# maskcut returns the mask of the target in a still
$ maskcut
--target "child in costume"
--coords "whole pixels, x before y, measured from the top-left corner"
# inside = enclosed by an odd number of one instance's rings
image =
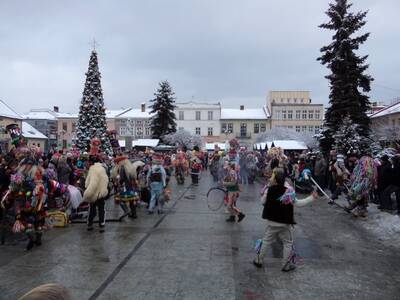
[[[238,218],[238,222],[241,222],[245,216],[236,205],[240,190],[239,183],[239,178],[238,171],[236,167],[235,163],[230,163],[228,166],[222,183],[228,194],[226,198],[226,202],[227,208],[231,216],[225,221],[230,222],[236,222],[236,215]]]
[[[163,199],[161,199],[162,194],[166,186],[166,173],[164,168],[162,165],[163,161],[162,156],[154,154],[152,158],[152,165],[148,172],[147,177],[147,181],[150,188],[151,193],[151,197],[148,212],[149,214],[153,214],[155,208],[158,204],[158,214],[163,214]]]

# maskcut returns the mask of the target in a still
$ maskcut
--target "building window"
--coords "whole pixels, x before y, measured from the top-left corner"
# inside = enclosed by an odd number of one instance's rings
[[[246,137],[247,135],[247,123],[241,123],[240,126],[240,136],[242,137]]]
[[[260,126],[260,132],[265,132],[266,130],[266,124],[265,123],[261,123]]]
[[[293,119],[293,112],[294,111],[290,110],[288,112],[288,119],[291,120]]]
[[[280,102],[283,103],[284,101],[283,97],[282,99],[281,97]]]
[[[302,119],[307,119],[307,112],[308,111],[304,110],[302,112]]]
[[[227,124],[226,123],[222,123],[221,126],[221,133],[226,133],[227,129]]]
[[[282,119],[285,120],[286,118],[286,110],[283,110],[282,113]]]
[[[64,122],[62,124],[62,130],[66,132],[67,132],[67,124],[68,123]]]
[[[143,121],[139,120],[136,121],[136,126],[138,127],[142,127],[143,125]]]
[[[308,116],[308,117],[311,121],[314,117],[314,111],[312,110],[310,110]]]
[[[301,132],[302,130],[302,132],[306,132],[307,128],[307,126],[303,125],[302,128]]]
[[[228,123],[228,133],[233,133],[233,123]]]
[[[278,110],[276,112],[276,119],[279,120],[281,119],[281,112],[282,111]]]
[[[213,136],[213,128],[212,127],[208,127],[208,136]]]
[[[315,132],[314,130],[315,134],[318,134],[320,130],[320,126],[315,126]]]
[[[304,103],[304,98],[301,98],[300,101],[302,103]]]
[[[137,127],[136,128],[136,136],[141,137],[142,137],[143,133],[143,127],[141,126]]]
[[[320,119],[320,112],[321,111],[317,110],[315,112],[315,119],[318,120]]]
[[[76,130],[76,124],[74,121],[72,124],[72,132],[75,132]]]
[[[195,134],[197,135],[201,135],[201,128],[200,127],[196,127],[195,130]]]
[[[294,98],[294,103],[297,103],[297,98]]]
[[[293,126],[291,125],[290,124],[287,128],[291,130],[293,129]]]
[[[37,147],[40,148],[41,147],[40,143],[37,143]]]
[[[151,127],[146,127],[145,130],[145,135],[147,136],[151,136]]]
[[[213,120],[213,111],[208,111],[208,120]]]
[[[296,130],[295,128],[296,132],[300,132],[300,126],[296,126]]]
[[[309,127],[308,125],[308,131],[312,133],[313,131],[314,133],[314,126],[310,125]]]
[[[184,120],[184,111],[179,111],[179,118],[178,116],[179,120]]]
[[[301,111],[300,110],[296,110],[296,119],[299,120],[300,119]]]
[[[258,134],[260,130],[260,126],[259,125],[261,124],[257,123],[254,123],[254,133],[257,134]]]
[[[63,140],[62,142],[63,148],[67,148],[67,140]]]
[[[195,119],[197,120],[201,120],[201,111],[196,111],[195,114]]]

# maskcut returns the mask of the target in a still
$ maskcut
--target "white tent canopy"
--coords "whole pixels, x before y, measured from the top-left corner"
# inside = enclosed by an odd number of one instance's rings
[[[132,147],[152,147],[152,148],[157,146],[158,145],[160,140],[158,139],[137,139],[139,140],[132,141]]]
[[[282,148],[284,150],[306,150],[308,149],[306,145],[302,142],[301,141],[289,140],[273,140],[275,141],[270,141],[262,143],[258,143],[254,145],[257,150],[262,150],[266,149],[266,145],[268,150],[273,146]]]
[[[215,149],[215,145],[217,145],[220,150],[225,150],[226,146],[225,143],[206,143],[205,147],[207,151],[213,151]]]

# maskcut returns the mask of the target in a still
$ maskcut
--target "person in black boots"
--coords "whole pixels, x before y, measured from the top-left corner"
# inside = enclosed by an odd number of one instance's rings
[[[308,197],[304,199],[297,199],[295,192],[286,182],[286,176],[283,168],[275,168],[272,173],[271,182],[271,186],[264,191],[261,201],[264,206],[262,214],[262,218],[267,220],[267,225],[265,235],[262,241],[262,245],[259,253],[253,262],[256,267],[261,268],[263,265],[263,259],[266,254],[269,245],[279,239],[283,244],[283,260],[282,271],[288,272],[294,270],[296,267],[291,258],[291,254],[293,249],[293,227],[295,223],[294,216],[294,206],[300,207],[312,202],[318,197],[318,193],[315,191]]]
[[[105,222],[105,201],[109,196],[109,190],[108,186],[109,180],[105,169],[97,157],[91,157],[90,160],[92,164],[89,169],[89,171],[85,183],[85,191],[83,196],[84,200],[90,203],[90,206],[88,218],[88,231],[93,231],[93,221],[96,215],[98,209],[99,218],[99,222],[100,232],[104,232]]]

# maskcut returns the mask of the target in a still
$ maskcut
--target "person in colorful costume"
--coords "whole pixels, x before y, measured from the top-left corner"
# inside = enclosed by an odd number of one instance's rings
[[[175,176],[178,184],[183,184],[185,179],[185,174],[187,173],[188,169],[188,161],[186,160],[185,153],[181,151],[178,151],[176,155],[176,157],[174,161],[173,160],[173,164],[175,171]]]
[[[190,164],[192,183],[193,185],[197,185],[199,183],[199,179],[200,173],[203,168],[202,155],[197,146],[195,146],[192,154],[192,158],[190,160]]]
[[[350,212],[354,210],[353,215],[357,217],[367,217],[367,210],[368,202],[370,194],[377,185],[377,167],[372,157],[368,155],[364,155],[359,161],[357,165],[356,165],[350,178],[350,186],[348,194],[351,200],[351,204],[345,209]]]
[[[124,214],[121,218],[125,217],[127,215],[131,218],[137,218],[136,208],[137,206],[137,202],[140,200],[138,192],[137,181],[137,177],[136,170],[133,165],[126,156],[119,156],[114,159],[115,165],[111,171],[111,179],[114,185],[116,192],[114,198],[116,202],[120,205],[124,212]]]
[[[152,165],[147,174],[147,181],[150,188],[151,193],[151,197],[149,205],[148,213],[153,214],[156,206],[158,206],[158,214],[163,214],[163,199],[161,199],[163,192],[166,187],[166,173],[164,168],[162,165],[163,161],[161,155],[154,154],[152,157]]]
[[[263,261],[268,249],[268,245],[270,245],[278,239],[283,243],[283,260],[282,271],[290,271],[295,269],[295,266],[291,260],[291,254],[293,247],[293,226],[296,224],[294,220],[294,206],[299,207],[305,206],[318,198],[318,193],[314,191],[310,196],[304,199],[298,199],[292,187],[287,183],[284,168],[274,168],[271,179],[271,185],[265,189],[261,199],[263,206],[262,218],[267,220],[267,225],[260,252],[253,261],[254,265],[260,269],[263,265]]]
[[[230,222],[235,222],[237,217],[239,222],[241,222],[245,216],[240,210],[237,206],[237,200],[239,197],[240,190],[239,181],[239,176],[237,166],[233,162],[228,165],[222,182],[223,186],[227,191],[227,196],[225,200],[227,208],[231,216],[225,221]]]

